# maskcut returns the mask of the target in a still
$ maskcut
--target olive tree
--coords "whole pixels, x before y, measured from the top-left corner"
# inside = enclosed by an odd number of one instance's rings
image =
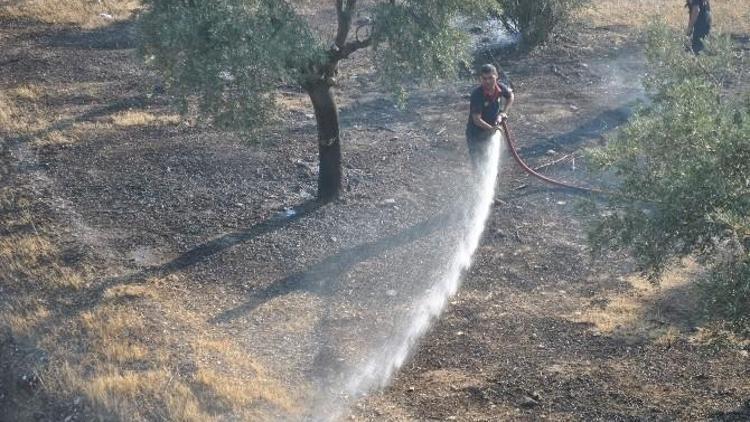
[[[501,10],[499,16],[506,29],[513,33],[521,34],[522,41],[526,46],[531,47],[545,42],[553,32],[558,30],[567,23],[576,10],[587,4],[590,0],[497,0]]]
[[[747,56],[727,38],[712,38],[706,54],[698,56],[685,52],[683,38],[659,25],[650,29],[647,52],[649,73],[644,83],[652,101],[634,116],[606,149],[593,151],[592,162],[599,175],[612,171],[620,182],[607,210],[598,210],[601,216],[592,227],[591,240],[597,248],[630,250],[647,273],[656,276],[671,262],[680,257],[696,256],[706,265],[707,271],[703,281],[707,308],[713,315],[737,321],[750,321],[750,97],[742,87],[748,84],[743,72]]]
[[[319,159],[318,198],[323,201],[335,199],[340,193],[342,177],[339,120],[333,92],[340,63],[359,50],[370,52],[382,81],[396,81],[405,76],[424,79],[453,77],[460,61],[467,59],[468,36],[457,25],[459,16],[487,16],[497,4],[491,0],[330,0],[337,19],[329,25],[315,25],[300,11],[302,1],[280,0],[147,0],[144,12],[140,18],[141,51],[147,61],[161,71],[168,87],[182,98],[197,98],[201,110],[222,126],[243,129],[256,129],[272,122],[276,108],[274,95],[280,86],[293,84],[302,88],[309,95],[317,122]],[[318,27],[330,27],[330,34]]]

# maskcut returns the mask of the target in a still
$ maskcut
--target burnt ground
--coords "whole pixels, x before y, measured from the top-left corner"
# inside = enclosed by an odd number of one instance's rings
[[[390,290],[409,291],[402,283],[420,277],[415,256],[437,260],[429,252],[440,240],[440,217],[470,177],[463,136],[470,81],[416,89],[404,110],[399,110],[376,85],[363,56],[344,64],[339,92],[346,178],[343,200],[320,208],[311,203],[316,181],[315,125],[304,95],[293,90],[284,92],[285,121],[260,141],[246,142],[241,136],[191,122],[113,127],[110,116],[127,111],[143,111],[158,115],[175,113],[172,100],[158,89],[158,77],[144,70],[135,57],[129,24],[90,31],[25,22],[0,21],[0,85],[5,89],[32,84],[47,92],[33,109],[49,116],[50,125],[29,134],[4,138],[3,185],[25,187],[41,202],[37,210],[73,262],[85,263],[92,269],[88,285],[77,293],[39,298],[51,306],[50,322],[95,308],[107,287],[141,283],[151,275],[176,275],[170,288],[181,306],[200,316],[208,329],[235,339],[238,347],[257,358],[292,389],[311,368],[334,368],[359,351],[341,352],[368,334],[364,327],[389,313],[388,302],[380,299]],[[716,348],[695,339],[700,330],[689,281],[643,291],[631,281],[638,277],[627,257],[590,257],[585,244],[586,215],[576,206],[582,195],[529,180],[506,156],[490,219],[473,264],[460,290],[389,387],[355,402],[348,417],[354,420],[750,420],[750,360],[735,347]],[[625,122],[642,93],[638,78],[646,70],[640,47],[627,28],[587,28],[536,52],[495,57],[513,82],[518,99],[510,120],[522,154],[533,167],[574,155],[544,169],[546,175],[586,185],[598,185],[584,169],[581,150],[601,144],[607,133]],[[36,420],[59,420],[69,405],[52,402],[36,411]],[[33,142],[78,127],[75,142]],[[0,410],[22,406],[26,396],[9,397],[8,389],[0,397]],[[608,325],[609,318],[625,300],[632,318]],[[5,363],[4,380],[22,373]],[[20,361],[13,350],[3,347],[8,362]]]

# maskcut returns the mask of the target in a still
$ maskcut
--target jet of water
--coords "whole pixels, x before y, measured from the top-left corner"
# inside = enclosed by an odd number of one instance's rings
[[[420,297],[416,298],[412,307],[389,340],[379,348],[375,349],[372,354],[347,377],[349,381],[343,388],[347,397],[360,397],[373,389],[386,387],[395,372],[403,365],[415,348],[419,340],[427,331],[436,318],[441,314],[451,296],[455,294],[460,286],[462,273],[471,265],[473,255],[479,244],[493,201],[496,181],[499,167],[502,136],[498,133],[490,140],[485,157],[474,170],[477,181],[464,204],[461,223],[456,226],[460,230],[458,243],[445,261],[446,265],[430,288]],[[316,420],[331,420],[337,418],[339,414],[332,414],[334,406],[325,405],[321,407],[316,416]]]

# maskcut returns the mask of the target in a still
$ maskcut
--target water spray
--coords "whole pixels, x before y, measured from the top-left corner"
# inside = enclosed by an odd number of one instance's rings
[[[393,334],[385,344],[375,350],[349,374],[343,392],[347,397],[356,398],[364,395],[373,389],[386,387],[395,372],[405,363],[420,339],[427,331],[436,318],[442,313],[450,298],[457,292],[461,282],[461,277],[471,264],[473,255],[479,244],[493,201],[500,159],[502,133],[496,132],[491,139],[485,155],[474,171],[479,182],[471,189],[470,196],[464,203],[469,205],[462,211],[461,220],[457,226],[459,233],[458,241],[435,280],[421,296],[416,298],[402,322],[396,326]],[[319,420],[331,420],[337,418],[337,414],[332,415],[329,408],[315,416]]]
[[[318,421],[336,420],[346,408],[344,404],[350,400],[359,398],[374,390],[386,387],[395,373],[401,368],[416,348],[417,344],[444,310],[451,297],[457,293],[464,272],[470,267],[474,253],[479,245],[493,202],[503,140],[518,164],[531,175],[556,186],[597,193],[602,191],[572,185],[552,179],[538,173],[529,167],[518,154],[513,137],[507,124],[504,120],[489,142],[485,154],[474,169],[474,177],[477,181],[460,203],[459,217],[453,226],[457,242],[444,252],[448,254],[441,268],[425,281],[427,288],[409,303],[408,310],[398,320],[384,341],[342,373],[340,379],[343,383],[313,407],[311,419]]]

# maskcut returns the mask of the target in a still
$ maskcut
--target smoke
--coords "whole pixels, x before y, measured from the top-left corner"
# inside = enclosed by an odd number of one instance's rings
[[[335,420],[344,409],[343,403],[366,394],[374,389],[383,388],[389,383],[393,375],[408,359],[420,340],[444,309],[449,300],[459,289],[462,274],[471,264],[473,255],[479,244],[493,201],[501,148],[501,135],[497,134],[491,140],[485,158],[474,171],[474,182],[452,214],[453,221],[449,224],[440,226],[448,229],[451,233],[452,247],[434,249],[439,255],[428,261],[421,261],[422,268],[417,268],[416,274],[423,274],[430,278],[414,285],[421,286],[422,292],[413,291],[402,313],[394,312],[397,317],[387,335],[377,337],[381,344],[375,344],[353,365],[344,370],[334,378],[344,384],[325,389],[312,414],[312,420]],[[443,263],[435,268],[430,268],[436,263]]]

